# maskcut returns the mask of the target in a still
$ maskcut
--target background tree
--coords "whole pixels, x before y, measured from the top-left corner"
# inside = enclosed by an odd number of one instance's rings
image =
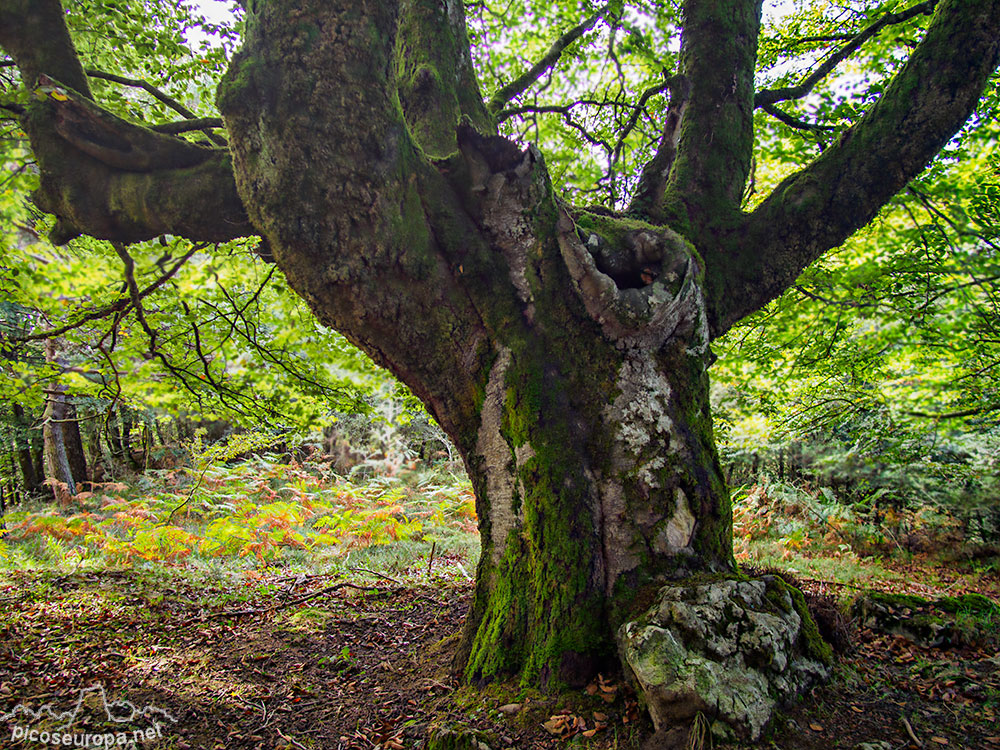
[[[703,572],[732,572],[731,513],[712,436],[707,379],[711,341],[779,295],[808,264],[867,224],[967,123],[1000,59],[1000,2],[955,0],[900,8],[871,4],[849,19],[855,33],[805,36],[814,60],[833,43],[824,61],[795,84],[755,90],[755,66],[774,66],[794,39],[760,37],[760,5],[753,2],[689,0],[679,15],[668,8],[614,3],[591,9],[530,66],[491,65],[516,45],[488,44],[496,28],[479,15],[471,26],[478,56],[472,56],[462,5],[421,1],[344,3],[280,0],[247,2],[246,35],[218,90],[229,149],[170,136],[194,124],[141,126],[99,107],[57,0],[3,0],[0,4],[0,43],[16,63],[26,94],[4,106],[19,112],[41,173],[35,204],[58,218],[50,236],[59,244],[82,234],[126,244],[168,234],[211,243],[253,233],[315,313],[407,383],[456,442],[476,489],[484,550],[460,658],[470,680],[515,673],[527,682],[578,682],[615,657],[614,628],[661,582]],[[902,29],[895,42],[878,47],[881,75],[828,126],[791,115],[778,104],[804,99],[840,64],[889,27]],[[747,204],[749,187],[764,192],[753,173],[755,113],[757,109],[813,134],[823,153]],[[495,135],[500,122],[548,137],[554,130],[541,116],[550,114],[595,150],[570,157],[572,146],[556,149],[550,171],[540,151]],[[598,41],[605,75],[576,83],[568,49],[592,50]],[[567,17],[568,6],[554,3],[511,12],[509,28]],[[547,90],[571,96],[560,104],[545,103]],[[491,83],[488,101],[480,93],[479,74]],[[573,205],[601,198],[602,207]]]

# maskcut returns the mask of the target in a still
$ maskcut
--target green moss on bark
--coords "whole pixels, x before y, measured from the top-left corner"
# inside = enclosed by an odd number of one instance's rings
[[[783,591],[789,594],[795,610],[802,622],[799,640],[803,652],[811,658],[827,666],[831,666],[834,660],[832,647],[822,638],[817,625],[809,610],[802,592],[797,588],[776,577],[769,578],[769,594],[772,586],[774,591]],[[774,600],[771,595],[767,598]]]

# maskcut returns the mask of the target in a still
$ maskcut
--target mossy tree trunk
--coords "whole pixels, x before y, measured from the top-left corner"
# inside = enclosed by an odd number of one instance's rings
[[[63,486],[70,495],[75,494],[82,488],[78,485],[88,479],[85,456],[75,408],[66,392],[65,386],[54,384],[46,391],[46,403],[43,416],[43,440],[47,476]],[[47,340],[45,347],[46,360],[52,365],[60,368],[65,366],[65,361],[58,355],[54,340]],[[64,499],[62,487],[54,486],[53,491],[57,499]]]
[[[41,489],[44,478],[44,469],[33,453],[32,442],[32,433],[38,430],[33,427],[31,418],[18,403],[13,403],[12,407],[14,428],[14,448],[16,452],[26,495],[37,493]]]
[[[59,239],[79,232],[131,241],[164,231],[204,239],[258,232],[291,284],[318,315],[406,382],[455,441],[475,486],[483,543],[475,600],[460,651],[461,668],[470,681],[513,675],[532,683],[577,683],[614,658],[614,629],[658,582],[733,569],[730,509],[712,438],[707,379],[711,339],[782,292],[808,263],[853,233],[918,172],[968,117],[1000,55],[1000,0],[942,0],[924,39],[877,105],[819,159],[788,179],[752,214],[739,210],[752,150],[753,76],[760,5],[752,0],[687,0],[681,61],[662,142],[626,215],[575,208],[555,198],[541,153],[499,138],[474,76],[462,8],[458,0],[257,0],[247,3],[246,39],[218,92],[230,140],[228,153],[194,149],[101,112],[91,99],[71,46],[39,53],[42,35],[6,33],[15,16],[28,28],[57,23],[50,0],[0,0],[0,39],[29,81],[43,73],[68,86],[32,105],[25,122],[43,172],[38,203],[60,217]],[[83,205],[76,197],[91,170],[94,185]]]

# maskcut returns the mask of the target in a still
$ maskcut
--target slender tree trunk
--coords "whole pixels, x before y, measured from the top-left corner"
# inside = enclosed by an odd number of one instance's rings
[[[86,453],[83,442],[79,416],[76,407],[72,402],[68,402],[66,412],[69,421],[64,425],[64,437],[66,445],[67,456],[72,474],[77,486],[89,480],[89,474]]]
[[[36,478],[38,479],[40,484],[44,481],[45,474],[43,429],[40,427],[33,427],[29,434],[31,446],[31,456]]]
[[[119,466],[123,463],[125,453],[118,422],[118,411],[109,411],[105,423],[107,440],[113,463]]]
[[[95,410],[86,414],[81,426],[85,438],[84,442],[87,450],[86,460],[89,467],[90,481],[95,482],[102,482],[104,469],[104,444],[102,438],[103,417],[99,406],[95,406]]]
[[[78,492],[78,483],[86,480],[86,465],[78,426],[73,405],[69,402],[65,386],[56,384],[48,389],[44,418],[43,440],[48,477],[63,485],[71,496]],[[45,348],[47,361],[59,367],[64,366],[56,352],[55,343],[51,340],[47,340]],[[61,490],[53,487],[57,499],[61,499]]]
[[[133,469],[138,468],[138,464],[132,452],[132,434],[134,421],[130,408],[122,406],[118,412],[121,426],[120,439],[124,458]]]
[[[35,493],[41,488],[44,477],[41,464],[34,459],[31,440],[31,421],[21,406],[15,403],[12,407],[15,427],[14,443],[20,469],[24,484],[25,492],[29,494]]]

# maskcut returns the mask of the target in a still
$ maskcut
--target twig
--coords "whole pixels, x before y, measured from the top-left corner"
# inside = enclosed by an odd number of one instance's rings
[[[276,733],[284,740],[289,743],[294,745],[302,750],[310,750],[306,747],[293,738],[285,735],[279,729],[275,728]]]
[[[262,723],[258,728],[258,730],[265,728],[270,722],[268,715],[266,703],[262,700],[259,706],[262,710]],[[239,695],[234,693],[232,696],[245,705],[255,709],[258,707],[249,701],[246,700]]]
[[[189,504],[194,494],[200,486],[203,480],[205,475],[210,467],[210,463],[206,462],[205,466],[200,473],[196,482],[189,492],[184,501],[174,508],[172,510],[164,522],[164,526],[169,525],[174,515],[183,508]]]
[[[901,717],[902,722],[906,730],[908,735],[912,741],[918,748],[922,748],[924,746],[921,742],[917,737],[909,721],[905,717]]]
[[[363,572],[387,580],[400,586],[404,585],[400,581],[396,579],[381,573],[379,573],[370,569],[361,567],[355,567],[353,568],[348,568],[353,572]]]
[[[343,582],[322,589],[307,595],[279,604],[274,605],[270,607],[239,610],[230,610],[205,616],[198,620],[193,619],[184,624],[206,620],[223,619],[223,618],[270,613],[291,607],[326,594],[345,588],[351,588],[366,591],[386,591],[376,586],[365,586]]]
[[[430,577],[436,549],[436,541],[432,543],[432,548],[430,552],[428,563],[427,573],[428,577]]]

